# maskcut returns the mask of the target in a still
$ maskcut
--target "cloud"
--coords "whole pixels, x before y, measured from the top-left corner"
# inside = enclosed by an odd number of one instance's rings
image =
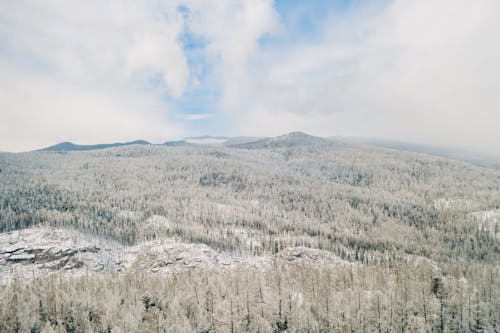
[[[182,30],[182,19],[174,3],[166,4],[153,1],[106,1],[42,1],[34,3],[29,1],[17,1],[3,4],[0,9],[0,87],[0,150],[21,150],[32,149],[64,140],[73,140],[85,143],[107,142],[141,138],[156,140],[178,136],[183,132],[182,125],[168,120],[169,107],[162,100],[163,96],[179,97],[190,87],[191,75],[183,49],[177,37]]]
[[[213,117],[213,115],[209,113],[204,113],[202,114],[187,114],[184,116],[184,120],[191,121],[201,120]]]
[[[104,81],[105,83],[128,82],[138,78],[147,80],[154,74],[158,75],[172,95],[177,96],[184,92],[188,84],[189,70],[182,47],[177,38],[182,29],[182,19],[173,1],[168,5],[160,4],[154,1],[145,1],[140,3],[133,1],[112,1],[104,3],[100,1],[77,1],[70,3],[63,1],[42,1],[35,4],[28,1],[11,2],[3,6],[0,13],[3,20],[1,37],[4,46],[2,51],[19,64],[19,58],[23,57],[25,62],[31,62],[32,70],[45,69],[52,75],[56,75],[60,78],[95,84]]]
[[[200,6],[195,7],[190,18],[190,27],[194,33],[202,35],[207,42],[207,46],[205,56],[211,60],[220,79],[221,84],[222,96],[220,108],[226,111],[236,111],[242,104],[238,101],[233,100],[234,95],[239,97],[246,92],[241,89],[250,76],[248,62],[255,54],[258,48],[258,42],[261,37],[267,34],[274,33],[279,27],[279,17],[271,0],[240,1],[232,1],[218,0],[216,1],[202,1]]]
[[[27,150],[65,140],[87,143],[122,141],[141,138],[156,142],[193,134],[192,130],[206,132],[205,126],[228,135],[275,135],[294,130],[301,130],[324,136],[339,135],[374,137],[452,146],[497,153],[500,137],[500,100],[497,95],[500,90],[500,2],[492,0],[469,1],[445,0],[352,2],[347,4],[274,4],[272,0],[243,1],[158,0],[72,1],[48,1],[32,2],[20,0],[0,6],[0,150]],[[211,117],[209,122],[192,122]]]
[[[500,134],[497,127],[500,122],[499,76],[500,38],[500,4],[495,1],[426,1],[402,1],[357,6],[341,13],[335,12],[323,22],[321,35],[308,42],[292,40],[277,47],[262,47],[247,63],[246,73],[252,74],[245,80],[232,83],[239,89],[226,97],[226,104],[243,111],[232,119],[235,133],[273,135],[292,130],[303,130],[322,135],[347,135],[372,136],[409,141],[452,146],[497,153]]]
[[[186,134],[184,124],[174,119],[194,120],[209,116],[194,115],[180,116],[175,114],[185,112],[178,109],[177,101],[188,92],[199,89],[205,67],[214,67],[212,73],[223,94],[233,95],[234,82],[245,78],[246,61],[256,49],[258,38],[271,29],[276,16],[271,0],[243,1],[211,1],[189,0],[159,1],[153,0],[137,1],[127,0],[103,1],[91,0],[33,2],[20,0],[3,4],[0,9],[0,150],[23,150],[32,149],[61,140],[73,140],[86,143],[118,141],[140,138],[159,141]],[[188,32],[207,42],[198,50],[191,50],[184,36]],[[198,61],[193,62],[193,52],[198,52]]]
[[[156,143],[169,136],[176,137],[182,134],[182,124],[177,124],[167,119],[164,113],[164,107],[152,93],[137,94],[133,91],[128,95],[124,90],[113,93],[108,90],[100,91],[93,87],[85,88],[78,84],[70,84],[42,76],[35,76],[31,73],[25,76],[15,69],[0,67],[0,71],[10,77],[9,81],[0,80],[0,123],[1,149],[17,151],[38,148],[67,140],[87,144],[122,141],[140,138],[152,138]],[[140,111],[147,109],[147,115]]]

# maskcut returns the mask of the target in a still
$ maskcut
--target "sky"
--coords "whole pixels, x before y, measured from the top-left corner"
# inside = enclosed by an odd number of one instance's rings
[[[271,0],[141,0],[63,0],[17,1],[0,0],[0,151],[26,151],[66,141],[84,144],[120,142],[143,139],[156,143],[190,136],[207,135],[248,136],[274,136],[299,130],[318,136],[350,136],[393,140],[458,148],[490,154],[500,154],[500,0],[383,0],[363,1],[331,0],[327,1]]]

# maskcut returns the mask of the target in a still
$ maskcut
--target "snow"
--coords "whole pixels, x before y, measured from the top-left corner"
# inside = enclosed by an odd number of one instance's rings
[[[35,227],[0,234],[0,284],[5,284],[16,275],[24,279],[29,279],[50,274],[54,272],[60,272],[77,275],[89,272],[123,272],[131,270],[148,272],[160,274],[169,274],[192,269],[227,269],[241,267],[264,269],[270,268],[273,260],[281,260],[287,263],[299,263],[305,261],[316,264],[350,264],[327,251],[298,247],[287,248],[276,255],[263,255],[255,256],[219,251],[204,244],[179,242],[169,238],[145,242],[132,246],[125,246],[113,241],[95,237],[74,230],[45,227]],[[154,217],[151,222],[158,223],[167,222],[163,217]]]
[[[207,145],[214,145],[226,143],[227,139],[217,138],[212,138],[208,137],[210,138],[189,138],[185,140],[187,142],[192,144]]]

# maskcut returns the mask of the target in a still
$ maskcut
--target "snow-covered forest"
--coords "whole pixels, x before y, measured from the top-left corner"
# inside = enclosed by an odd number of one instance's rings
[[[232,146],[131,146],[80,152],[36,152],[0,155],[0,231],[13,239],[15,230],[67,230],[113,248],[133,249],[138,253],[148,244],[197,244],[203,251],[231,258],[231,265],[207,265],[195,264],[173,271],[131,265],[125,269],[88,269],[84,260],[77,266],[45,269],[43,274],[15,267],[30,267],[39,261],[34,246],[8,250],[0,243],[0,267],[3,271],[0,289],[0,332],[425,332],[496,332],[500,326],[499,248],[497,242],[500,231],[500,172],[428,155],[352,144],[297,134]],[[137,262],[144,260],[139,253],[130,260]],[[174,266],[175,258],[163,264]],[[13,258],[16,253],[31,255]]]

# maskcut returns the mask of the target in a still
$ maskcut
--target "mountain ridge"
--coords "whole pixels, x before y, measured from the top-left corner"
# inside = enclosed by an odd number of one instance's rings
[[[280,148],[287,148],[299,146],[311,146],[321,147],[334,146],[341,142],[322,137],[310,135],[306,133],[298,131],[294,131],[280,136],[268,138],[263,138],[257,141],[233,145],[231,146],[236,148],[257,149]]]
[[[135,141],[113,143],[107,144],[83,145],[75,144],[71,142],[63,142],[44,148],[38,150],[40,151],[82,151],[97,150],[116,147],[121,147],[131,145],[151,145],[151,143],[145,140],[133,140]]]
[[[206,146],[211,147],[224,147],[248,149],[287,148],[296,146],[323,147],[343,147],[353,145],[366,145],[370,147],[375,147],[403,151],[420,153],[432,156],[437,156],[478,166],[493,169],[500,170],[500,157],[492,156],[459,150],[451,148],[409,143],[396,141],[342,137],[324,137],[314,136],[300,131],[297,131],[274,137],[264,137],[242,136],[233,137],[204,135],[197,137],[188,137],[183,139],[167,141],[160,144],[154,144],[144,140],[138,140],[105,144],[81,145],[66,141],[47,147],[36,150],[39,151],[57,152],[80,151],[87,151],[96,150],[133,145],[179,147]]]

